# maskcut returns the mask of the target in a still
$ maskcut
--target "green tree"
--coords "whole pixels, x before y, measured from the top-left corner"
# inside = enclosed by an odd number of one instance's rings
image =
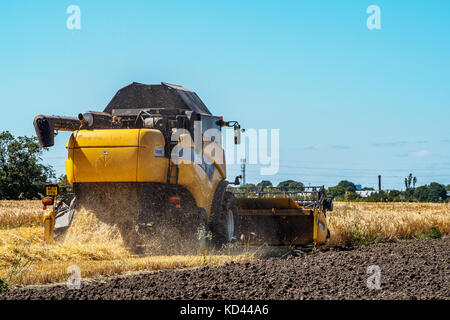
[[[417,178],[410,173],[405,179],[404,181],[406,190],[410,189],[415,189],[415,186],[417,182]],[[412,185],[412,188],[411,187]]]
[[[242,188],[244,189],[248,188],[252,188],[256,187],[255,184],[250,183],[246,183],[248,184],[242,185],[238,188]]]
[[[393,198],[397,198],[401,196],[401,192],[397,190],[390,190],[389,192],[389,196]]]
[[[354,192],[356,191],[356,187],[355,184],[349,181],[345,180],[339,182],[338,186],[342,187],[345,191]]]
[[[448,186],[447,184],[446,190],[449,191],[450,191],[450,183]]]
[[[406,198],[407,199],[411,200],[415,197],[414,193],[415,195],[415,190],[417,189],[412,189],[413,188],[409,189],[406,189],[404,193]]]
[[[344,197],[345,195],[346,190],[341,186],[338,185],[338,186],[328,188],[327,193],[329,196],[337,198],[338,197]]]
[[[303,183],[292,180],[285,180],[287,181],[283,181],[278,184],[278,187],[281,188],[285,189],[296,188],[302,189],[304,186],[304,184]]]
[[[60,187],[64,187],[69,185],[69,182],[66,174],[61,175],[58,179],[58,182],[57,182]]]
[[[414,192],[414,196],[417,200],[422,201],[429,201],[430,194],[429,190],[427,186],[421,186],[417,188],[416,188]]]
[[[272,183],[271,182],[267,180],[264,180],[260,182],[256,185],[259,187],[264,187],[264,188],[268,187],[272,187]]]
[[[435,202],[439,201],[444,200],[447,198],[446,194],[448,193],[447,192],[444,186],[436,182],[432,182],[428,187],[429,191],[429,201]]]
[[[42,160],[41,156],[44,151],[39,145],[37,138],[33,137],[20,136],[16,138],[8,131],[0,132],[0,199],[10,199],[12,200],[21,198],[30,199],[35,197],[39,197],[38,193],[43,191],[45,183],[51,179],[56,178],[53,169],[40,163]]]
[[[347,191],[345,193],[345,198],[348,200],[354,200],[358,198],[358,195],[355,193],[357,192]]]

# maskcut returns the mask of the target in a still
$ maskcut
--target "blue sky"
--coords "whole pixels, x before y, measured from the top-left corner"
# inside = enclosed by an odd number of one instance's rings
[[[195,91],[213,112],[238,121],[246,128],[280,128],[280,172],[275,176],[260,177],[258,166],[249,166],[247,173],[249,183],[267,179],[277,182],[291,178],[310,184],[336,185],[343,178],[368,186],[376,186],[378,173],[383,175],[383,188],[402,188],[404,176],[411,172],[417,176],[419,185],[435,181],[450,185],[450,36],[449,1],[180,1],[3,1],[0,5],[0,85],[1,105],[0,130],[8,130],[17,135],[34,135],[32,120],[38,114],[75,115],[86,110],[102,110],[118,89],[134,81],[151,84],[163,81],[180,84]],[[57,136],[55,147],[45,155],[46,163],[52,164],[59,174],[64,171],[66,133]],[[366,27],[367,7],[374,4],[381,8],[381,30],[370,30]],[[81,8],[81,30],[68,30],[66,9],[73,3]],[[239,173],[239,166],[228,166],[229,179]]]

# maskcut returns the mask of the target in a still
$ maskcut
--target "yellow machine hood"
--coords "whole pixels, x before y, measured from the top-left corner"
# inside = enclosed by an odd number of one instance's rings
[[[70,183],[95,182],[132,182],[145,181],[164,182],[168,160],[160,156],[161,151],[164,147],[164,138],[160,131],[152,129],[99,129],[97,130],[83,130],[75,131],[67,143],[68,155],[66,162],[66,171]]]

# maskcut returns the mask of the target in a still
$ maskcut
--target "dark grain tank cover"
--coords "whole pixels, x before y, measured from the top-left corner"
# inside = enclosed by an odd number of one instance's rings
[[[196,93],[181,86],[170,84],[163,82],[159,85],[149,85],[133,82],[133,83],[119,90],[107,106],[104,111],[111,114],[113,109],[140,109],[157,108],[180,109],[189,110],[201,114],[211,115],[209,110]]]

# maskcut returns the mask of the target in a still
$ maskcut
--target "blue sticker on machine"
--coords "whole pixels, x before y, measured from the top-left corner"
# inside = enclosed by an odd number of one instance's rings
[[[204,158],[203,157],[203,162],[200,166],[205,172],[210,180],[211,179],[212,175],[214,171],[215,167],[213,163],[210,164],[206,163]]]

